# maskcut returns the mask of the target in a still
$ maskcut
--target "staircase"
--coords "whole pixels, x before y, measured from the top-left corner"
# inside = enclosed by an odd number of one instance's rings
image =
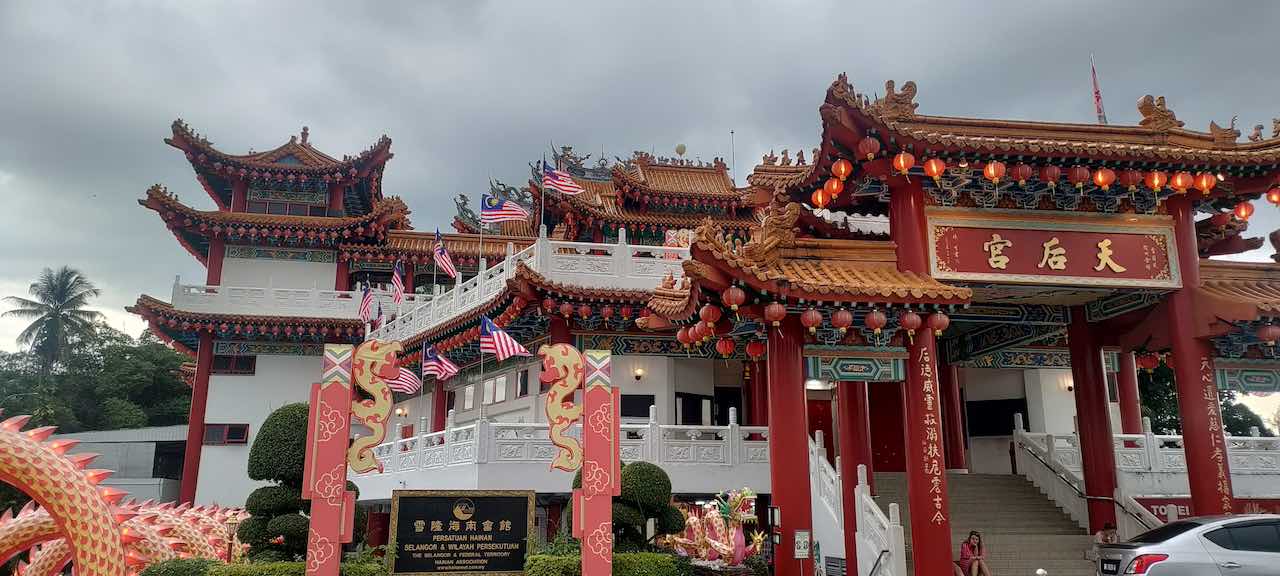
[[[1084,559],[1085,550],[1092,544],[1092,538],[1030,483],[1019,475],[949,474],[947,479],[950,504],[952,536],[952,559],[958,558],[959,543],[974,529],[982,533],[987,550],[988,562],[994,576],[1012,576],[1033,575],[1038,568],[1046,569],[1048,576],[1093,576],[1095,572],[1092,564]],[[891,503],[900,504],[906,537],[906,555],[909,568],[912,562],[912,541],[905,474],[900,473],[876,473],[875,478],[876,500],[883,510]]]

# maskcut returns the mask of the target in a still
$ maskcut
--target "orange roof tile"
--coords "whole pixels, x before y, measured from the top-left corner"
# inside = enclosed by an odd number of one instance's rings
[[[304,127],[301,140],[292,136],[288,142],[269,151],[237,155],[226,153],[216,149],[208,139],[196,133],[180,119],[172,124],[173,137],[165,140],[171,145],[182,150],[201,164],[221,163],[228,166],[233,165],[251,170],[255,169],[286,173],[323,175],[332,174],[348,175],[351,170],[362,170],[369,164],[388,159],[391,140],[385,135],[359,155],[338,160],[314,148],[308,141],[308,130]]]
[[[367,234],[380,229],[393,229],[408,226],[408,208],[398,197],[389,197],[377,203],[371,212],[361,216],[341,217],[300,216],[221,211],[201,211],[181,203],[175,195],[168,192],[166,188],[156,185],[148,189],[145,198],[138,201],[140,205],[156,211],[167,221],[184,228],[201,229],[205,226],[235,226],[314,231],[319,233],[338,232],[364,227]],[[180,216],[191,223],[176,220]]]
[[[338,249],[345,251],[360,251],[376,256],[385,256],[389,259],[397,255],[414,255],[428,258],[432,257],[435,243],[435,232],[409,230],[394,230],[388,233],[385,243],[378,245],[356,244],[341,244]],[[485,235],[483,245],[485,257],[492,263],[505,257],[507,243],[513,243],[515,252],[522,250],[534,242],[534,238],[526,236]],[[453,256],[480,257],[480,235],[474,234],[441,233],[446,250]]]
[[[1202,259],[1200,263],[1201,284],[1199,292],[1219,301],[1256,308],[1256,316],[1273,317],[1280,315],[1280,264],[1244,262]]]

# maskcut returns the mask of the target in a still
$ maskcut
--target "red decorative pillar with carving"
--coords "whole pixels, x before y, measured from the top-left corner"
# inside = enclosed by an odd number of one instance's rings
[[[1136,363],[1133,352],[1129,350],[1120,350],[1119,356],[1117,380],[1118,396],[1120,408],[1122,434],[1142,434],[1143,432]]]
[[[967,469],[967,461],[965,449],[963,422],[963,404],[960,392],[959,381],[959,368],[945,363],[940,370],[941,393],[943,404],[943,416],[946,464],[948,469],[954,469],[963,470]]]
[[[1234,511],[1232,489],[1213,363],[1214,351],[1210,341],[1196,336],[1194,289],[1200,285],[1199,259],[1191,199],[1184,194],[1169,199],[1167,203],[1169,213],[1174,219],[1176,243],[1183,286],[1168,296],[1169,329],[1173,353],[1173,364],[1182,428],[1185,455],[1194,515],[1228,514]]]
[[[1116,521],[1114,504],[1112,500],[1116,486],[1115,460],[1106,386],[1103,370],[1102,350],[1088,324],[1084,307],[1076,306],[1071,309],[1071,319],[1067,334],[1071,361],[1076,411],[1080,440],[1080,449],[1089,515],[1090,533],[1098,532],[1107,523],[1114,525]]]
[[[335,291],[350,291],[350,261],[339,255],[336,266]]]
[[[194,503],[198,481],[201,456],[203,443],[205,418],[213,354],[212,333],[202,331],[199,335],[196,363],[196,371],[192,385],[192,396],[189,411],[188,433],[185,448],[182,478],[180,488],[179,502]]]
[[[910,507],[910,517],[914,554],[914,573],[919,576],[929,576],[952,573],[950,517],[946,482],[940,395],[937,378],[937,349],[934,332],[927,329],[918,330],[908,346],[906,393],[906,467]],[[923,189],[917,180],[892,188],[890,195],[890,218],[891,236],[897,246],[898,269],[902,271],[928,275],[928,262]]]
[[[219,236],[210,237],[206,261],[207,275],[206,284],[212,286],[220,285],[224,258],[225,258],[225,242],[223,237]]]
[[[768,379],[765,360],[751,360],[748,365],[749,382],[747,387],[748,397],[748,409],[747,420],[749,426],[768,426]]]
[[[855,491],[858,465],[865,465],[868,473],[868,482],[872,483],[872,461],[868,407],[867,383],[862,381],[850,382],[839,382],[837,386],[839,449],[840,447],[840,468],[846,565],[856,566],[856,541],[857,519]]]
[[[803,352],[804,330],[797,315],[789,314],[778,328],[772,328],[768,334],[767,357],[769,413],[768,417],[771,500],[781,513],[781,540],[775,551],[774,572],[775,576],[807,576],[813,573],[813,558],[795,559],[792,553],[795,547],[795,531],[812,531],[812,521],[807,414]]]
[[[247,181],[237,178],[232,184],[232,194],[230,211],[234,212],[247,212]]]
[[[568,320],[562,316],[554,315],[550,318],[548,336],[551,344],[573,344],[573,339]]]

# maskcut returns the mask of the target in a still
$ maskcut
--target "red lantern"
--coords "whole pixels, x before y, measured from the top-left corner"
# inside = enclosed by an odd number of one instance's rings
[[[549,297],[548,297],[543,300],[542,305],[543,309],[548,313],[554,310],[556,306],[555,301]]]
[[[579,316],[583,319],[587,319],[591,317],[592,313],[592,308],[586,304],[582,304],[578,310]]]
[[[1011,176],[1018,184],[1020,186],[1025,186],[1027,181],[1031,178],[1034,172],[1033,168],[1029,165],[1021,162],[1014,166]]]
[[[844,187],[843,181],[837,178],[829,178],[825,183],[823,189],[829,196],[831,198],[835,198],[843,191]]]
[[[764,356],[766,349],[766,343],[760,340],[751,340],[746,346],[745,350],[748,356],[750,356],[753,360],[757,360]]]
[[[776,302],[772,302],[765,307],[764,312],[765,319],[770,322],[772,326],[777,327],[786,316],[786,308],[783,304]]]
[[[830,197],[824,189],[819,189],[814,191],[811,197],[812,205],[819,209],[824,209],[830,200]]]
[[[1138,367],[1148,372],[1155,369],[1159,364],[1159,358],[1154,354],[1142,354],[1136,356],[1135,361]]]
[[[1194,179],[1190,173],[1183,171],[1175,173],[1168,184],[1178,193],[1183,195],[1194,183]]]
[[[1131,193],[1136,191],[1138,184],[1142,182],[1143,178],[1143,175],[1140,171],[1132,169],[1127,169],[1120,173],[1119,180],[1120,184],[1128,189]]]
[[[876,139],[870,136],[866,136],[860,140],[857,146],[857,151],[861,157],[865,157],[868,161],[873,159],[880,149],[880,142]]]
[[[1056,184],[1061,175],[1061,169],[1056,166],[1050,165],[1046,165],[1041,168],[1040,173],[1040,177],[1041,181],[1047,184],[1051,188],[1056,188]]]
[[[949,327],[950,321],[949,317],[945,313],[939,312],[935,312],[928,317],[928,327],[934,331],[935,336],[940,336]]]
[[[915,158],[911,153],[903,151],[895,155],[892,161],[893,168],[901,174],[906,175],[910,169],[914,166]]]
[[[710,338],[714,331],[711,325],[704,321],[700,320],[694,326],[691,334],[695,337],[695,341],[704,341],[709,338]]]
[[[726,336],[719,339],[716,344],[716,350],[725,358],[732,356],[736,349],[736,345],[732,338]]]
[[[815,333],[817,328],[822,324],[822,314],[814,308],[809,308],[801,314],[800,320],[802,324],[809,329],[810,334]]]
[[[833,163],[832,168],[832,174],[837,178],[842,181],[846,180],[852,173],[852,164],[847,160],[842,158]]]
[[[1250,201],[1243,201],[1236,205],[1233,211],[1236,217],[1247,222],[1254,212],[1254,207]]]
[[[603,319],[608,320],[614,313],[614,309],[612,305],[607,304],[601,309],[600,314]]]
[[[1257,336],[1269,346],[1274,346],[1279,339],[1280,341],[1280,327],[1271,323],[1267,323],[1267,324],[1260,326],[1257,331]]]
[[[912,310],[908,310],[900,315],[899,322],[902,328],[906,330],[909,338],[914,336],[915,331],[922,325],[923,321],[920,315]]]
[[[840,334],[844,335],[849,327],[853,324],[853,316],[851,312],[843,308],[841,308],[833,313],[831,319],[831,323],[833,327],[837,328]]]
[[[867,328],[872,329],[875,334],[880,334],[883,328],[887,323],[887,318],[884,313],[877,309],[873,309],[864,317],[864,322]]]
[[[983,169],[983,175],[994,184],[998,184],[999,180],[1006,174],[1006,167],[1004,163],[1000,161],[991,161],[986,164]]]
[[[1079,189],[1082,189],[1085,182],[1089,181],[1090,177],[1090,171],[1086,167],[1077,165],[1071,168],[1068,172],[1068,179],[1073,185]]]
[[[736,285],[730,285],[724,292],[721,297],[722,302],[730,307],[731,310],[736,312],[741,304],[745,302],[746,296],[744,291]]]
[[[559,305],[559,311],[562,316],[567,319],[567,318],[571,317],[574,311],[574,306],[568,302],[564,302]]]
[[[1168,181],[1168,177],[1165,172],[1157,170],[1150,170],[1145,176],[1144,182],[1146,186],[1154,192],[1160,192]]]
[[[676,337],[678,341],[687,349],[692,344],[693,340],[690,327],[683,327],[678,330]]]
[[[623,320],[629,320],[632,314],[632,309],[630,305],[625,305],[621,307],[619,312]]]
[[[946,167],[946,163],[942,160],[937,158],[933,158],[926,161],[923,166],[924,171],[926,175],[936,180],[940,178],[945,173]]]
[[[704,304],[699,311],[699,318],[710,324],[714,324],[721,318],[722,314],[721,310],[716,306],[709,304]]]
[[[1265,196],[1267,201],[1275,205],[1280,206],[1280,186],[1272,186],[1267,192]]]
[[[1215,174],[1208,172],[1202,172],[1195,176],[1194,187],[1204,194],[1208,194],[1216,185],[1218,181]]]
[[[1116,174],[1111,168],[1102,167],[1093,173],[1093,181],[1098,187],[1105,191],[1109,190],[1110,185],[1116,180]]]

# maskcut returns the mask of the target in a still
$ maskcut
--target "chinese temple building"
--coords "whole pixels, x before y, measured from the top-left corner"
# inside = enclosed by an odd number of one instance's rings
[[[1264,240],[1246,236],[1256,201],[1280,205],[1280,137],[1240,139],[1234,128],[1187,129],[1161,97],[1139,99],[1140,123],[1130,126],[957,118],[918,114],[913,82],[869,99],[840,75],[819,105],[820,139],[808,154],[768,154],[739,187],[721,159],[660,158],[642,152],[611,162],[560,149],[547,161],[570,175],[582,194],[542,190],[540,161],[524,188],[491,181],[490,194],[529,207],[529,219],[484,226],[461,195],[452,231],[440,237],[461,272],[455,279],[434,266],[435,231],[412,230],[404,201],[381,193],[381,174],[392,154],[386,136],[364,153],[338,160],[313,148],[307,130],[271,152],[227,155],[177,121],[169,143],[185,153],[218,210],[196,211],[157,185],[142,200],[209,271],[202,286],[175,284],[171,302],[143,295],[133,308],[157,333],[196,360],[182,499],[237,504],[256,485],[226,471],[243,469],[252,436],[273,407],[303,400],[319,373],[321,344],[377,338],[402,342],[405,365],[416,365],[428,345],[463,369],[449,381],[428,380],[419,394],[396,396],[399,435],[375,451],[384,470],[355,476],[363,502],[378,511],[399,488],[537,489],[542,531],[554,534],[572,477],[552,470],[537,360],[494,362],[479,352],[479,322],[489,316],[530,351],[547,342],[613,350],[614,383],[622,389],[623,461],[652,461],[669,471],[677,498],[697,499],[746,484],[779,512],[773,571],[785,575],[813,574],[815,558],[790,558],[798,538],[820,543],[827,571],[948,574],[959,536],[980,529],[1008,556],[991,558],[997,573],[1048,565],[1052,574],[1093,574],[1079,559],[1089,534],[1110,523],[1129,533],[1159,525],[1152,498],[1195,514],[1235,513],[1280,498],[1280,440],[1226,436],[1217,392],[1280,392],[1280,265],[1209,259],[1260,248]],[[1137,374],[1165,359],[1175,374],[1182,436],[1159,435],[1142,421]],[[395,261],[405,265],[406,302],[377,292],[386,319],[370,330],[358,319],[359,284],[388,285]],[[971,510],[974,496],[1018,503],[989,517]],[[1041,558],[1036,547],[1071,549],[1071,554]]]

